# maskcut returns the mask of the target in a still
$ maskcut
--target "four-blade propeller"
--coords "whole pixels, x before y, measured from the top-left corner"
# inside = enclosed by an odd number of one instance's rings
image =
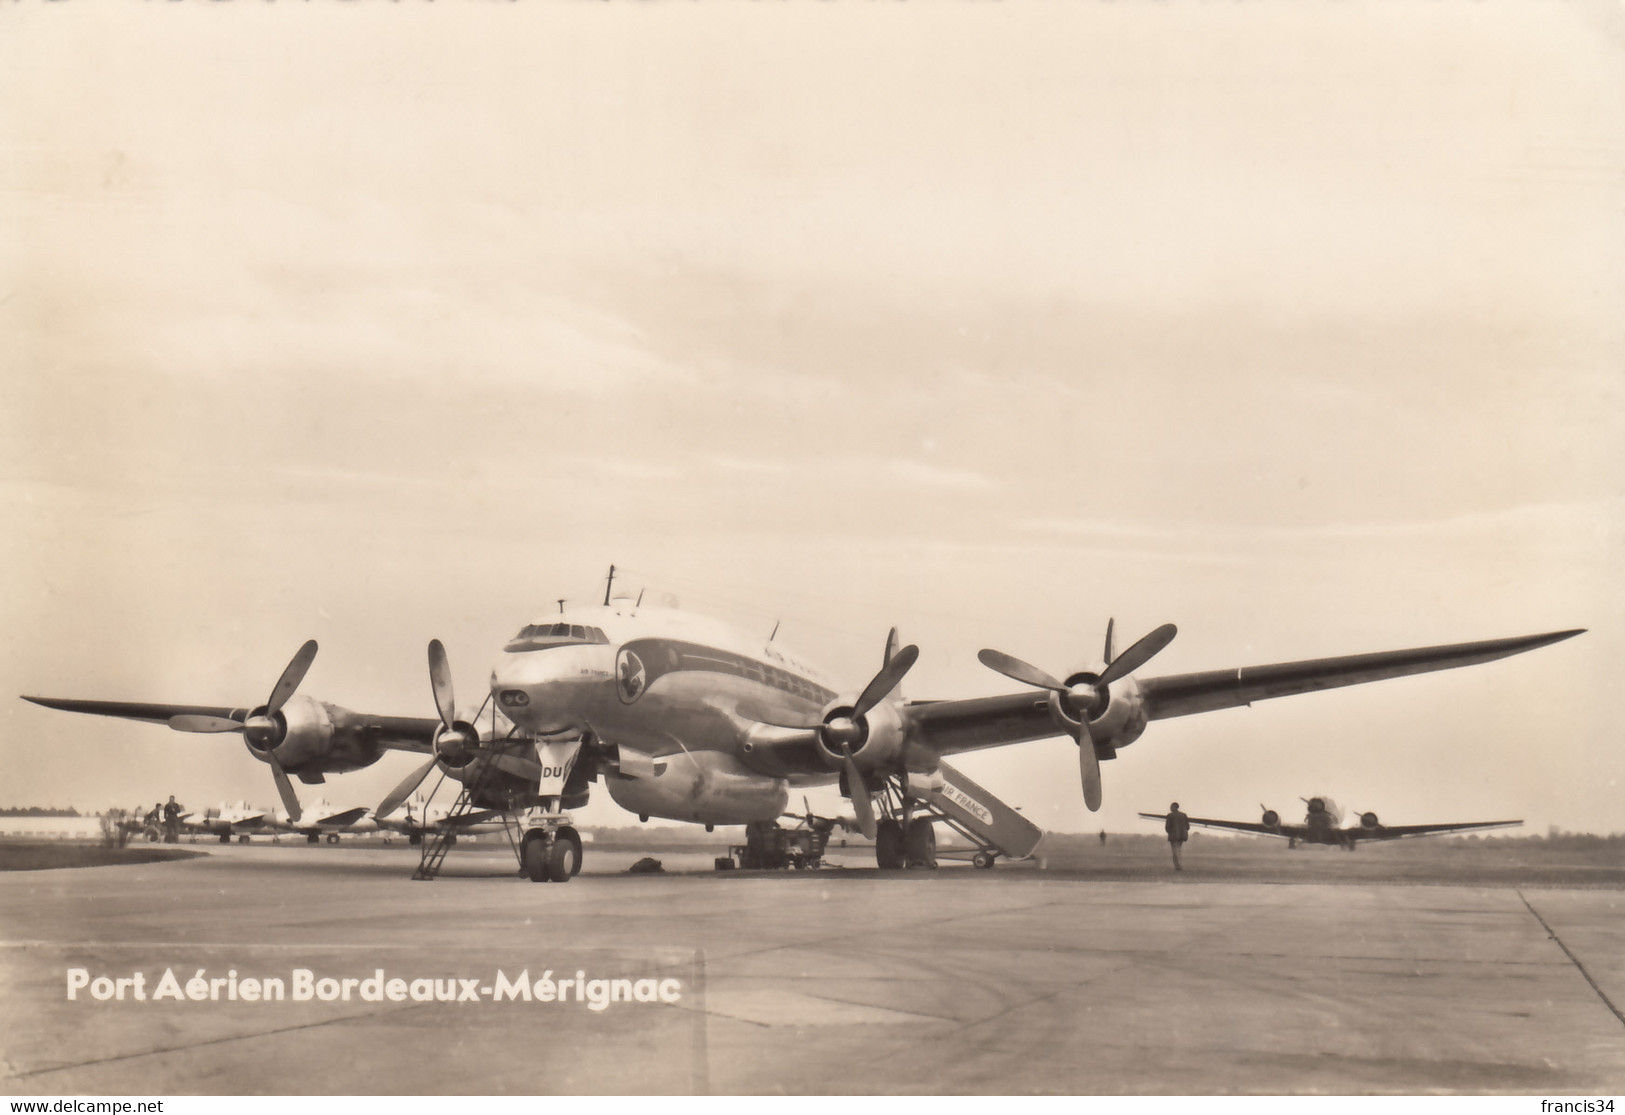
[[[831,753],[839,752],[842,757],[842,771],[859,830],[869,839],[875,839],[878,829],[870,791],[852,752],[853,745],[861,747],[868,737],[867,714],[892,694],[918,659],[919,648],[911,644],[889,654],[883,666],[864,688],[852,706],[837,708],[822,720],[795,720],[770,713],[750,705],[741,706],[741,715],[773,727],[817,732],[822,743]],[[888,652],[894,639],[888,638]]]
[[[1112,654],[1112,625],[1109,621],[1106,638],[1106,666],[1099,676],[1079,675],[1070,686],[1037,667],[996,650],[984,649],[977,656],[984,665],[1013,680],[1055,693],[1065,707],[1079,747],[1080,776],[1086,805],[1090,811],[1098,811],[1103,800],[1099,762],[1089,728],[1092,711],[1096,714],[1112,683],[1125,677],[1143,665],[1168,645],[1178,632],[1174,624],[1165,624],[1155,629],[1114,658]]]
[[[441,760],[454,767],[465,766],[479,754],[501,769],[517,776],[539,781],[542,774],[541,764],[520,755],[482,749],[477,730],[470,723],[456,719],[453,683],[449,661],[443,645],[437,638],[428,644],[428,665],[432,691],[441,726],[434,739],[430,759],[411,772],[378,805],[374,815],[386,816],[404,802]]]
[[[249,745],[266,759],[272,771],[279,795],[291,820],[300,821],[302,811],[290,780],[276,754],[276,748],[285,737],[288,725],[279,711],[294,693],[308,671],[317,653],[318,645],[315,640],[307,640],[291,659],[273,688],[265,705],[250,712],[245,721],[202,715],[178,715],[168,719],[168,725],[174,730],[202,733],[241,732]]]

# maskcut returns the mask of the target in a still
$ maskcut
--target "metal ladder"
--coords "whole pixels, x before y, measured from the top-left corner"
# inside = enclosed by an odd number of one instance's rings
[[[485,788],[496,768],[495,764],[486,762],[474,783],[462,783],[462,788],[452,807],[442,821],[439,831],[435,833],[432,839],[425,842],[419,864],[411,878],[415,881],[431,881],[438,875],[444,860],[456,838],[456,821],[474,810],[473,802]]]

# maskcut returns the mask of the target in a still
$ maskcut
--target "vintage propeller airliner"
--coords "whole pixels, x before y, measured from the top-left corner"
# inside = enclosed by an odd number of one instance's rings
[[[1189,824],[1211,828],[1287,838],[1290,848],[1299,843],[1333,845],[1352,852],[1361,840],[1383,841],[1425,836],[1516,827],[1521,826],[1522,820],[1394,825],[1383,825],[1375,812],[1366,811],[1357,814],[1357,823],[1344,826],[1342,809],[1326,794],[1302,799],[1307,807],[1302,824],[1283,822],[1278,812],[1263,805],[1260,821],[1256,823],[1191,817],[1187,818]],[[1167,814],[1141,813],[1142,818],[1166,821]]]
[[[427,649],[436,718],[371,715],[295,693],[317,653],[315,640],[299,648],[262,706],[243,708],[27,697],[45,707],[166,724],[182,732],[240,733],[251,755],[268,764],[290,817],[300,817],[290,774],[307,783],[371,765],[388,749],[424,753],[428,758],[380,803],[375,816],[388,816],[436,769],[466,785],[470,808],[524,815],[520,860],[532,880],[566,881],[579,870],[583,849],[567,812],[586,804],[592,783],[601,781],[614,801],[634,814],[713,826],[772,822],[785,812],[790,787],[838,783],[883,869],[934,862],[935,824],[945,822],[979,844],[978,866],[1033,854],[1042,830],[945,762],[951,755],[1065,734],[1078,744],[1083,797],[1092,811],[1101,804],[1100,764],[1140,737],[1150,721],[1251,704],[1258,700],[1492,661],[1571,638],[1578,630],[1442,646],[1140,679],[1133,675],[1176,636],[1173,624],[1163,625],[1118,653],[1108,624],[1102,661],[1059,678],[1000,651],[982,650],[981,662],[1025,687],[1006,696],[907,702],[895,694],[919,652],[888,637],[878,672],[860,689],[848,691],[774,641],[692,613],[608,598],[604,604],[567,609],[518,631],[496,662],[485,702],[470,720],[457,717],[448,657],[437,639]]]

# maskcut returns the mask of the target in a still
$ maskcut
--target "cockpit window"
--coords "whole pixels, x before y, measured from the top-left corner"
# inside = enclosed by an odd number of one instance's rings
[[[597,627],[563,623],[526,625],[504,648],[508,652],[536,650],[565,645],[598,644],[607,645],[610,641],[605,633]]]

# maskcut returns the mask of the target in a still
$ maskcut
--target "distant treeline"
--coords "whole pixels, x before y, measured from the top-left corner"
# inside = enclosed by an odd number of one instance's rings
[[[29,807],[6,807],[0,808],[0,816],[68,817],[78,817],[82,815],[74,808],[65,809],[50,807],[27,806]]]

